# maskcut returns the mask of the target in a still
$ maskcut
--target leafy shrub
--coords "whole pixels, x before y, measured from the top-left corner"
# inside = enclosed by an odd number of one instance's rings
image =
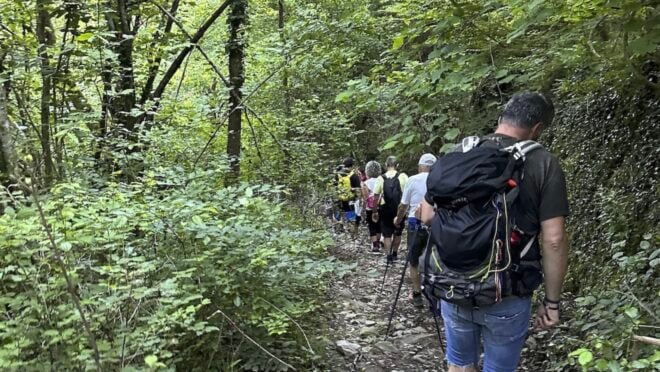
[[[178,170],[149,173],[140,184],[110,183],[99,189],[75,182],[58,184],[41,202],[51,228],[55,246],[51,245],[39,218],[37,205],[19,194],[2,194],[2,202],[11,205],[0,218],[0,275],[2,318],[0,329],[0,369],[50,369],[71,370],[94,368],[94,352],[80,314],[73,304],[64,278],[65,272],[70,277],[99,352],[101,365],[110,369],[172,368],[225,370],[240,366],[263,369],[283,368],[238,332],[229,319],[246,334],[291,364],[304,365],[315,358],[292,318],[308,325],[318,321],[311,315],[318,310],[326,274],[338,268],[332,260],[320,257],[329,241],[327,237],[299,227],[288,215],[286,203],[277,202],[281,189],[265,185],[216,188],[214,180],[220,179],[221,171],[198,172],[194,178]]]

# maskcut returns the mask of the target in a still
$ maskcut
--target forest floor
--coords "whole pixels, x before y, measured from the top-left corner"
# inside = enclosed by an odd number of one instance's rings
[[[446,371],[446,364],[432,314],[426,300],[423,308],[414,307],[409,298],[411,287],[408,269],[403,284],[390,331],[390,336],[385,340],[388,319],[404,267],[407,252],[405,234],[400,248],[398,261],[388,268],[382,293],[380,289],[386,267],[383,253],[371,253],[365,230],[359,232],[364,238],[354,241],[345,235],[338,235],[335,246],[330,253],[346,264],[356,264],[355,270],[332,283],[328,295],[331,305],[328,326],[330,341],[327,346],[328,368],[333,371],[366,371],[371,372],[392,371]],[[543,355],[535,349],[543,335],[535,334],[528,338],[522,355],[520,371],[543,371]],[[442,347],[446,346],[442,321],[440,316],[438,320],[442,335]]]

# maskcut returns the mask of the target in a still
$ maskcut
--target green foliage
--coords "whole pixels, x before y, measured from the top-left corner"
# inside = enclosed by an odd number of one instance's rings
[[[0,279],[4,294],[0,300],[5,310],[1,330],[0,369],[82,369],[93,366],[91,351],[79,317],[71,303],[60,271],[54,263],[54,255],[61,257],[75,283],[106,367],[112,369],[128,366],[135,368],[177,367],[223,369],[249,364],[260,369],[267,368],[269,358],[245,341],[216,311],[221,309],[245,332],[266,347],[276,347],[280,357],[300,366],[312,357],[289,317],[313,323],[325,276],[337,267],[331,260],[321,257],[329,240],[309,230],[297,228],[297,222],[286,217],[286,206],[278,201],[282,189],[272,186],[217,188],[210,181],[224,174],[214,171],[192,174],[156,168],[140,184],[109,184],[99,190],[77,183],[57,184],[44,204],[58,249],[52,250],[32,204],[20,200],[0,218],[0,234],[3,238]]]
[[[656,367],[660,356],[647,346],[631,341],[631,334],[657,336],[658,288],[657,171],[656,149],[660,16],[656,2],[632,0],[560,1],[489,0],[475,1],[413,0],[284,0],[284,26],[279,29],[277,1],[250,0],[245,35],[245,71],[241,185],[225,188],[226,140],[221,131],[227,111],[226,63],[227,14],[198,42],[215,66],[195,50],[185,59],[156,105],[148,99],[107,114],[105,107],[138,95],[154,72],[157,81],[190,40],[177,24],[165,33],[167,20],[155,3],[169,10],[172,2],[126,2],[135,33],[120,33],[119,2],[47,1],[55,43],[43,46],[51,61],[53,93],[47,110],[59,183],[41,194],[57,247],[52,249],[32,203],[12,184],[3,192],[0,222],[0,301],[5,311],[0,327],[0,369],[93,369],[93,353],[55,257],[61,257],[80,297],[104,364],[109,369],[280,369],[216,312],[221,309],[247,334],[295,366],[312,366],[321,356],[312,354],[290,318],[322,332],[317,315],[326,276],[338,264],[322,257],[329,238],[309,229],[329,172],[342,157],[353,154],[360,164],[395,153],[411,169],[421,152],[447,152],[464,136],[490,131],[509,95],[521,90],[542,90],[553,96],[559,113],[556,126],[543,139],[562,161],[569,183],[573,214],[569,222],[573,244],[568,289],[578,306],[567,309],[568,333],[547,349],[547,369],[624,370]],[[0,9],[0,79],[11,91],[6,104],[25,180],[40,181],[44,160],[39,119],[42,112],[39,43],[32,26],[36,21],[36,1],[9,0]],[[181,1],[175,17],[190,34],[220,5],[215,0]],[[125,122],[155,115],[151,131],[142,126],[127,132]],[[131,44],[129,69],[121,47]]]

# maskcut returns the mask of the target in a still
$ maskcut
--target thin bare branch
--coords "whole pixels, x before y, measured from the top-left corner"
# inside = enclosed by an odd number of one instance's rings
[[[245,115],[247,123],[251,131],[252,136],[255,147],[262,166],[264,165],[264,160],[262,156],[259,143],[256,134],[256,132],[252,123],[247,114]]]
[[[226,122],[233,112],[242,107],[246,107],[245,104],[256,92],[280,70],[287,64],[283,62],[279,67],[275,69],[253,89],[237,106],[226,115],[222,122],[218,125],[205,145],[196,158],[193,164],[193,169],[196,167],[201,157],[206,151],[210,145],[215,139],[219,131]]]
[[[232,0],[226,0],[214,12],[190,39],[191,45],[187,46],[180,52],[164,74],[158,85],[150,97],[154,99],[159,99],[162,95],[170,81],[183,62],[183,61],[193,48],[193,45],[198,43],[208,30],[230,4]]]
[[[283,365],[295,371],[296,369],[291,365],[285,362],[273,354],[258,343],[240,329],[231,318],[229,318],[222,310],[217,310],[207,318],[207,320],[218,314],[220,314],[240,333],[248,340],[268,355],[276,360]]]
[[[261,297],[259,297],[259,299],[265,302],[277,310],[284,315],[294,323],[300,331],[305,339],[306,342],[309,349],[312,354],[316,354],[315,353],[304,331],[298,322],[297,322],[289,315],[278,307],[272,303]]]
[[[74,284],[64,261],[60,255],[60,250],[56,242],[49,223],[46,218],[37,189],[34,185],[35,183],[35,176],[33,173],[32,183],[30,186],[21,180],[18,180],[19,185],[23,188],[25,192],[31,195],[38,212],[41,224],[46,233],[53,257],[57,265],[61,271],[66,283],[68,292],[79,314],[84,329],[88,337],[90,346],[93,351],[93,355],[97,370],[101,371],[102,367],[101,360],[95,336],[91,329],[90,324],[83,309],[82,305]]]

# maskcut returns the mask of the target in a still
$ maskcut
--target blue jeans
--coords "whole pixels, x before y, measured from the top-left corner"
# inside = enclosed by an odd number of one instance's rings
[[[481,349],[482,337],[483,339],[484,359],[483,372],[512,372],[516,370],[524,344],[530,322],[531,310],[531,297],[524,297],[510,296],[504,298],[501,302],[490,306],[477,309],[465,308],[443,301],[441,307],[445,328],[447,343],[446,359],[449,364],[457,367],[478,366]]]

